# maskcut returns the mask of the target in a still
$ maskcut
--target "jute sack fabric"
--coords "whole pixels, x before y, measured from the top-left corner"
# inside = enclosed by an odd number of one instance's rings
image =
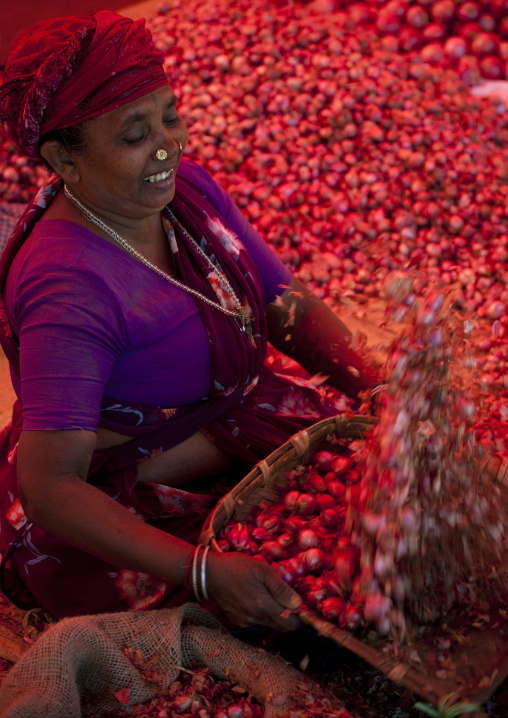
[[[180,608],[141,612],[130,612],[65,619],[50,628],[8,673],[0,690],[0,718],[104,718],[121,705],[114,694],[121,689],[129,689],[128,706],[149,701],[164,690],[177,678],[181,668],[196,662],[209,668],[215,677],[233,680],[241,685],[265,705],[265,717],[276,718],[289,715],[290,697],[304,680],[302,674],[279,659],[243,643],[227,633],[211,615],[195,604],[186,604]],[[126,654],[135,655],[138,660],[133,662]]]

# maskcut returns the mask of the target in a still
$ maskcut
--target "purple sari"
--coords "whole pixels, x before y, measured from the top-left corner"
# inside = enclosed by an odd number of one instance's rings
[[[225,487],[213,484],[205,495],[156,484],[137,482],[137,463],[171,448],[200,431],[238,463],[242,474],[302,428],[338,412],[337,396],[306,382],[274,373],[264,365],[267,343],[264,288],[257,267],[227,223],[191,182],[178,176],[175,196],[170,206],[173,213],[212,261],[220,266],[252,321],[252,337],[241,330],[238,320],[197,299],[208,335],[211,355],[212,385],[208,399],[185,406],[162,408],[145,405],[125,406],[106,396],[103,400],[99,425],[132,438],[126,444],[94,453],[87,480],[114,498],[142,520],[163,521],[165,530],[195,543],[204,520]],[[19,603],[41,605],[58,617],[111,610],[140,609],[182,602],[190,598],[187,591],[159,578],[114,567],[61,541],[27,521],[19,500],[16,477],[16,449],[22,426],[22,407],[16,401],[12,419],[0,434],[0,548],[3,558],[3,590]],[[14,374],[19,377],[18,347],[9,323],[3,299],[9,267],[32,228],[63,184],[54,177],[40,190],[19,221],[0,260],[0,341]],[[178,251],[174,256],[184,283],[227,308],[234,308],[228,289],[221,284],[219,278],[176,225]],[[170,230],[169,215],[163,212],[163,221]]]

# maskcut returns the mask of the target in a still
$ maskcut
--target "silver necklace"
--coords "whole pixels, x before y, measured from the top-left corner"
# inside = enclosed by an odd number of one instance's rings
[[[78,209],[86,219],[99,227],[111,237],[130,254],[171,283],[188,293],[200,299],[208,305],[227,315],[232,316],[237,320],[241,331],[247,333],[250,339],[252,334],[251,321],[247,313],[242,306],[229,281],[224,273],[206,254],[178,220],[172,211],[167,206],[166,208],[173,222],[178,225],[182,232],[217,275],[230,294],[236,309],[231,310],[212,300],[196,290],[175,279],[151,262],[128,243],[114,230],[77,199],[64,184],[64,194]]]

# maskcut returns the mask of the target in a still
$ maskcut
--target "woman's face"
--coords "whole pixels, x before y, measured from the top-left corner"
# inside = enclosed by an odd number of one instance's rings
[[[170,86],[165,86],[132,102],[93,119],[87,128],[88,150],[85,156],[74,158],[75,171],[72,182],[68,182],[70,189],[94,211],[108,218],[140,219],[159,212],[173,198],[175,190],[175,174],[181,156],[180,143],[183,149],[187,142],[187,130],[176,109],[176,97]],[[167,151],[167,159],[160,161],[154,155],[159,148]]]

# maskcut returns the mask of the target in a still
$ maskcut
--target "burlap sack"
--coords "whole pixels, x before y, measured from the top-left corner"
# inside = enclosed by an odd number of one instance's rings
[[[0,718],[103,718],[121,706],[114,694],[123,687],[130,690],[127,706],[150,700],[167,688],[183,668],[197,662],[209,668],[217,678],[227,678],[240,684],[265,705],[265,715],[270,718],[288,716],[290,697],[304,680],[302,674],[279,659],[244,644],[227,633],[213,617],[197,605],[187,604],[179,608],[145,612],[131,612],[65,619],[50,628],[8,673],[0,690]],[[142,666],[136,666],[125,653],[129,652],[142,658]],[[152,669],[147,675],[146,665]]]

